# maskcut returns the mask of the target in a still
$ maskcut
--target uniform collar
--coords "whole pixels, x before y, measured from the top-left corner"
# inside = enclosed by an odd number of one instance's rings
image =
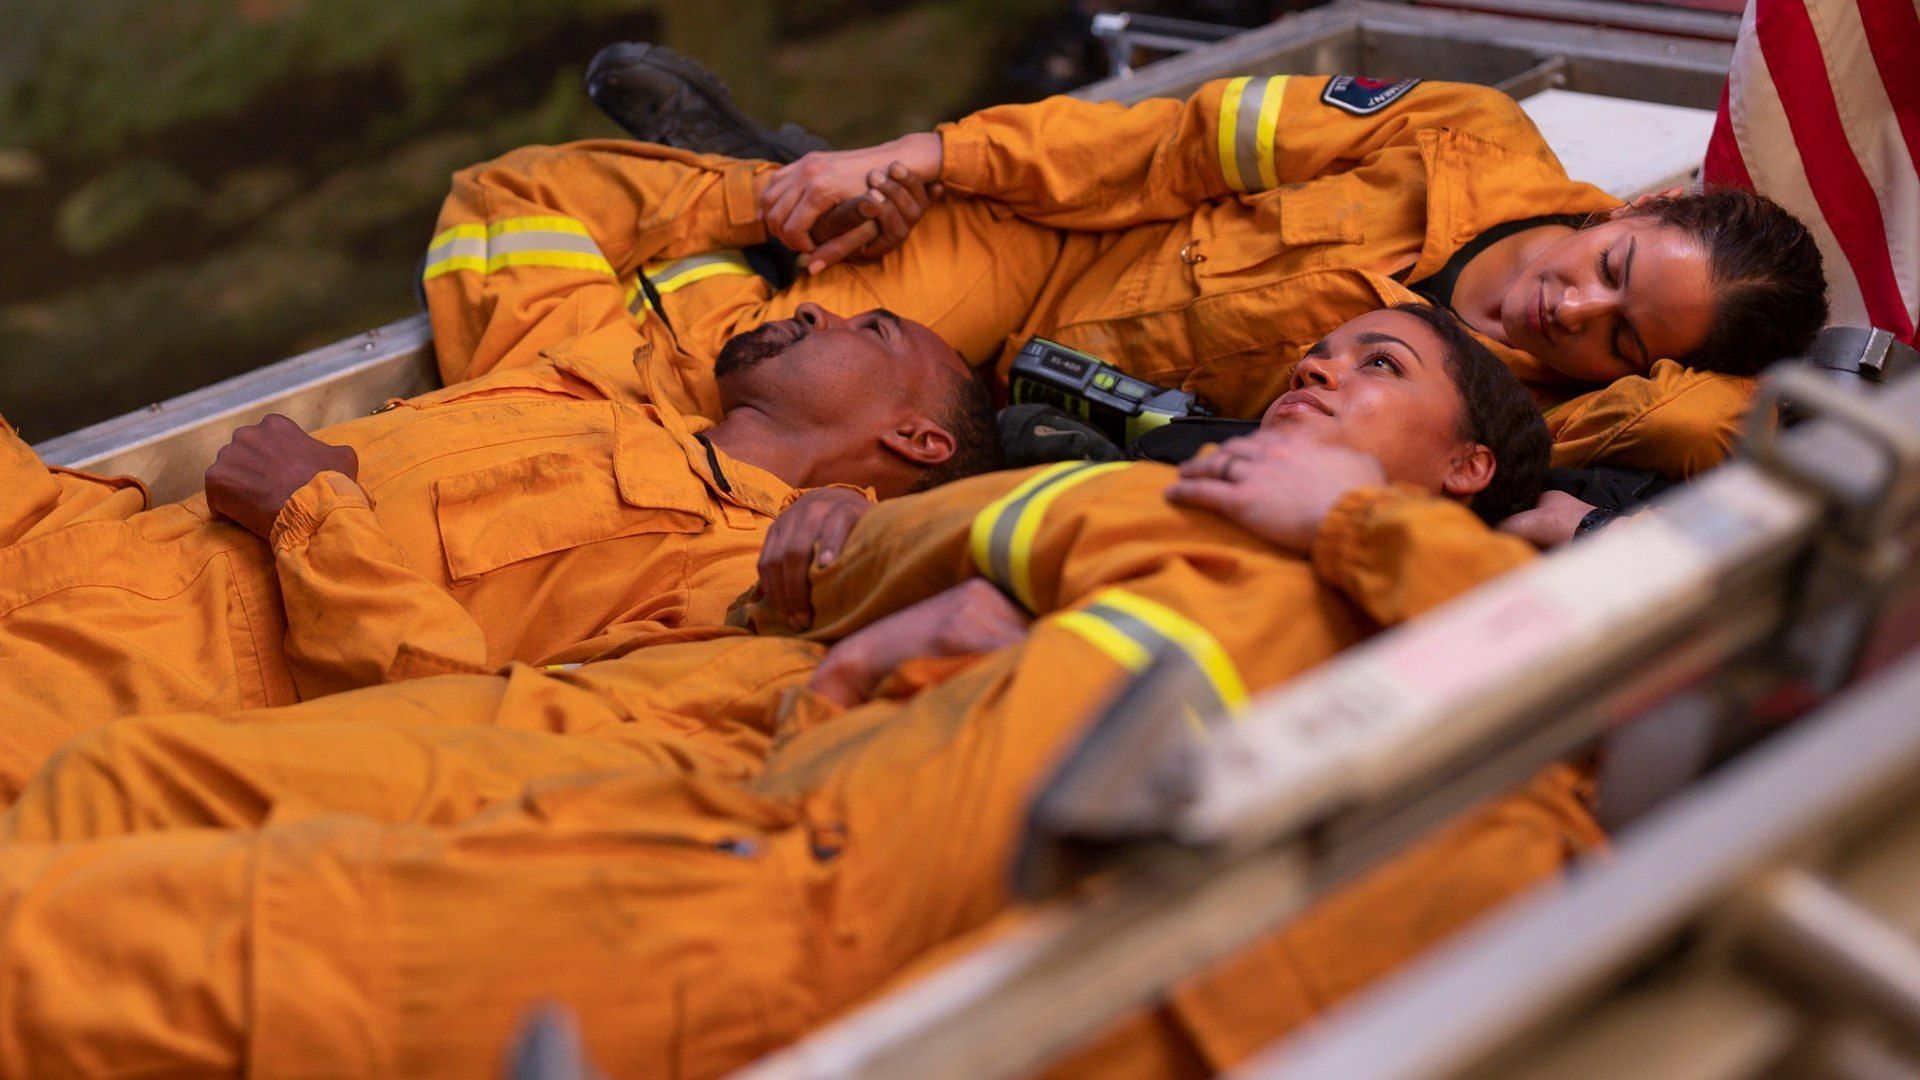
[[[776,516],[799,495],[799,491],[764,469],[732,457],[702,437],[716,422],[704,416],[684,414],[669,397],[653,397],[654,373],[636,354],[636,367],[641,387],[649,393],[649,401],[643,408],[650,412],[681,448],[689,468],[706,484],[714,498],[723,505],[756,514]]]

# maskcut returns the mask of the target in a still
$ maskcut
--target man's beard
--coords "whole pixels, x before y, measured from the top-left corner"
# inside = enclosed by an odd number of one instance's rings
[[[714,370],[716,377],[725,377],[746,371],[785,351],[793,342],[782,334],[781,330],[772,323],[734,336],[725,343],[717,357]]]

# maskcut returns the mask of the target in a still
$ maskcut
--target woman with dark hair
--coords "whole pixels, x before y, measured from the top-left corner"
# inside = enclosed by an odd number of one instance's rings
[[[1624,464],[1685,476],[1724,457],[1751,389],[1743,377],[1806,346],[1825,318],[1820,254],[1802,225],[1764,197],[1728,192],[1622,201],[1570,177],[1514,100],[1489,87],[1410,80],[1275,75],[1213,80],[1183,102],[1159,98],[1128,106],[1063,98],[987,109],[951,124],[861,150],[811,153],[775,172],[709,158],[720,191],[755,190],[766,234],[804,253],[809,275],[780,291],[753,277],[732,277],[668,296],[667,314],[698,336],[805,300],[850,293],[923,318],[975,363],[1006,365],[1021,342],[1036,332],[1104,358],[1135,377],[1200,393],[1228,416],[1254,418],[1287,387],[1290,369],[1307,346],[1361,311],[1422,299],[1452,308],[1531,390],[1555,437],[1555,465]],[[809,231],[827,210],[854,196],[900,203],[898,189],[937,182],[959,197],[928,208],[916,225],[917,205],[840,238],[815,243]],[[658,49],[597,67],[597,80],[653,78],[658,86],[702,84],[697,68]],[[685,106],[647,114],[637,93],[623,121],[641,138],[687,130]],[[568,178],[629,167],[662,151],[641,145],[615,155],[595,147]],[[708,119],[741,135],[752,123],[722,103]],[[865,266],[829,267],[853,252],[869,258],[898,243],[911,227],[914,239]],[[558,171],[532,179],[567,188]]]

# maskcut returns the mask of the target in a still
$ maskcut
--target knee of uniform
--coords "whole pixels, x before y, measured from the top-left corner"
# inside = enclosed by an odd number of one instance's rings
[[[141,785],[136,778],[150,758],[153,739],[141,721],[120,721],[86,732],[66,742],[28,783],[10,809],[0,819],[0,838],[13,841],[40,842],[93,838],[131,828],[133,794]]]

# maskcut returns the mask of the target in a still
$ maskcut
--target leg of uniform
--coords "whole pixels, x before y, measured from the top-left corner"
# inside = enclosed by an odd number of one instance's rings
[[[819,1012],[805,991],[807,923],[784,887],[790,855],[753,839],[777,822],[745,806],[742,822],[660,812],[613,827],[571,830],[545,825],[534,807],[488,829],[449,833],[329,817],[251,832],[190,830],[69,845],[13,845],[0,852],[0,916],[9,963],[0,974],[0,1012],[10,1036],[0,1042],[0,1075],[182,1075],[464,1077],[496,1075],[519,1021],[541,1002],[560,1002],[578,1011],[591,1055],[615,1076],[711,1076],[745,1064],[788,1039]]]
[[[86,522],[0,551],[0,698],[7,706],[5,723],[0,725],[0,804],[11,800],[31,775],[68,739],[118,717],[187,710],[221,712],[291,703],[297,698],[279,646],[286,630],[267,546],[236,527],[206,528],[204,520],[185,506],[167,506],[128,521]]]
[[[361,690],[278,709],[212,716],[133,717],[73,739],[37,774],[0,821],[0,839],[16,842],[72,841],[177,828],[244,829],[327,813],[351,813],[383,822],[455,825],[519,796],[529,783],[543,778],[619,771],[638,774],[707,776],[739,782],[757,773],[771,744],[772,724],[782,693],[811,674],[821,647],[790,639],[735,638],[660,647],[562,674],[517,667],[510,676],[444,676]]]

